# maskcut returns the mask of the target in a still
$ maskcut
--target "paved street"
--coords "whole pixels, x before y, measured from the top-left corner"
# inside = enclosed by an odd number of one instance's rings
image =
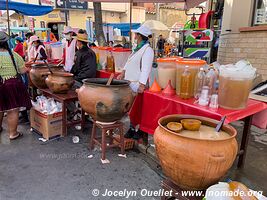
[[[107,152],[107,157],[112,162],[107,165],[102,165],[100,161],[100,150],[93,152],[94,156],[92,159],[87,158],[90,153],[87,149],[87,140],[88,136],[79,132],[80,140],[80,144],[73,144],[71,136],[55,141],[50,142],[46,144],[38,140],[39,136],[31,133],[28,126],[20,126],[19,130],[25,133],[22,139],[9,143],[5,130],[1,135],[0,156],[0,200],[11,200],[15,199],[24,200],[38,200],[36,199],[49,200],[53,199],[64,200],[104,199],[102,198],[96,198],[92,196],[93,189],[99,189],[100,193],[104,193],[105,189],[113,191],[120,190],[137,191],[137,197],[133,197],[128,199],[140,199],[139,193],[142,189],[153,190],[160,190],[160,185],[161,177],[149,167],[143,154],[133,151],[127,153],[127,159],[118,157],[119,149],[111,150]],[[155,199],[148,197],[145,199]]]
[[[20,126],[19,130],[24,133],[23,138],[10,143],[7,137],[6,128],[0,137],[0,200],[34,200],[38,199],[47,200],[56,199],[60,200],[109,199],[126,199],[117,197],[94,197],[92,194],[93,190],[97,193],[99,189],[100,195],[105,194],[106,190],[113,191],[137,191],[136,196],[132,196],[127,199],[161,199],[158,197],[141,197],[140,193],[144,188],[148,191],[158,191],[160,188],[160,183],[163,178],[161,172],[156,163],[149,158],[149,154],[145,155],[137,150],[127,152],[127,159],[118,157],[119,149],[112,149],[107,151],[107,157],[112,163],[103,166],[100,161],[100,151],[99,149],[91,153],[87,148],[87,143],[88,135],[77,131],[73,128],[69,130],[69,136],[61,139],[52,141],[45,143],[38,140],[39,136],[30,132],[29,126]],[[265,162],[267,154],[266,136],[266,131],[253,127],[245,168],[242,170],[236,170],[236,163],[223,179],[232,178],[230,179],[240,181],[255,190],[262,190],[266,196],[267,190],[266,182],[267,176],[267,166]],[[80,141],[77,145],[72,142],[72,135],[79,135]],[[242,123],[235,123],[235,127],[240,132],[242,129]],[[149,147],[148,152],[154,152],[153,148]],[[89,133],[91,129],[87,129],[84,133]],[[93,153],[93,158],[87,158]],[[241,134],[238,134],[239,141]]]

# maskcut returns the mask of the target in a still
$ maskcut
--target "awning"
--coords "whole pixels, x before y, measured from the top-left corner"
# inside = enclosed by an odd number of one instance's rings
[[[113,27],[114,30],[116,28],[121,30],[122,37],[123,36],[129,36],[130,24],[131,23],[106,23],[108,24],[104,24],[104,26],[109,26]],[[132,23],[132,29],[138,29],[141,25],[140,23]]]
[[[49,6],[43,6],[31,4],[17,2],[9,1],[8,4],[8,9],[11,10],[12,10],[22,15],[31,16],[39,16],[44,15],[50,13],[53,9],[53,7]],[[0,0],[0,10],[6,10],[6,1],[4,0]]]
[[[185,9],[189,9],[194,7],[208,0],[83,0],[81,1],[96,2],[104,2],[121,3],[177,3],[182,2],[180,3],[185,3]]]

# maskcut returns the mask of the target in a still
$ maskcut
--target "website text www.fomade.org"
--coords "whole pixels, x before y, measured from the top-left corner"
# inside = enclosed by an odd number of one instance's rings
[[[126,199],[134,197],[163,197],[161,196],[172,197],[178,195],[174,192],[176,191],[160,189],[158,190],[154,190],[142,189],[138,191],[125,189],[121,190],[95,189],[93,189],[91,193],[95,197],[104,197],[102,198],[109,197],[121,197],[122,199]],[[199,197],[210,196],[217,197],[221,196],[230,197],[235,197],[240,196],[238,197],[247,196],[260,196],[264,193],[261,191],[250,191],[247,193],[243,192],[245,191],[240,191],[236,190],[238,191],[209,191],[206,193],[202,191],[182,191],[178,194],[186,197]]]

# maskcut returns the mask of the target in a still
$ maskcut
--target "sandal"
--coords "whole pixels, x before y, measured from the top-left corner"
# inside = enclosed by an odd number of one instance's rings
[[[13,138],[8,138],[11,140],[15,140],[23,136],[23,134],[19,132],[16,132],[19,134],[17,136]]]

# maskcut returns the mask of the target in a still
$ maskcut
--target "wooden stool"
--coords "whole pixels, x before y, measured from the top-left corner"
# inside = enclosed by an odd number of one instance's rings
[[[183,196],[182,190],[183,191],[190,191],[188,190],[184,190],[182,189],[171,181],[166,179],[161,182],[162,189],[166,192],[167,191],[172,193],[172,196],[163,196],[162,195],[161,200],[177,200],[175,199],[184,200],[202,200],[205,194],[205,191],[202,191],[203,196],[193,196],[187,195],[189,196]]]
[[[93,150],[95,144],[100,146],[102,150],[102,155],[101,157],[102,161],[106,160],[106,148],[109,147],[120,147],[121,149],[121,154],[123,155],[125,154],[124,143],[123,123],[119,122],[117,122],[113,124],[107,124],[109,125],[99,123],[95,121],[93,121],[93,125],[91,137],[90,142],[90,149]],[[113,132],[116,128],[117,129],[119,130],[120,140],[117,140],[117,139],[113,137]],[[102,129],[101,130],[101,137],[96,138],[96,128]],[[107,146],[107,137],[109,140],[109,146]],[[116,144],[112,143],[115,139],[118,143]],[[101,142],[99,141],[101,138]]]

